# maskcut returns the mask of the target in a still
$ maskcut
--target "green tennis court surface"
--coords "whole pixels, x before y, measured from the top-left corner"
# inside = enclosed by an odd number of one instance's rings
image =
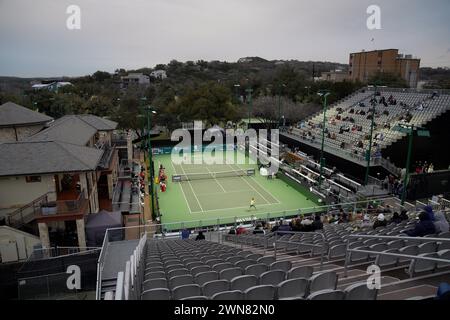
[[[243,154],[229,151],[219,153],[215,155],[235,160],[245,158],[245,163],[240,162],[231,164],[197,164],[193,162],[201,159],[202,153],[192,153],[191,158],[192,164],[179,164],[172,162],[170,154],[164,155],[158,155],[154,156],[155,170],[156,175],[160,164],[164,166],[168,180],[166,192],[158,192],[161,217],[161,223],[167,224],[166,229],[178,229],[182,227],[188,227],[205,226],[217,224],[217,219],[220,218],[220,223],[232,223],[235,218],[249,220],[253,217],[263,218],[284,216],[288,212],[296,212],[302,208],[310,208],[321,205],[317,202],[317,197],[312,194],[305,188],[295,189],[279,179],[269,180],[265,177],[260,175],[256,164],[252,164]],[[191,176],[193,180],[178,182],[172,182],[172,175],[184,175]],[[245,173],[247,169],[255,169],[256,173],[252,176],[237,176],[236,172]],[[250,201],[254,197],[256,209],[250,209]],[[207,159],[207,154],[203,154],[203,159]],[[209,176],[205,180],[204,176]],[[197,180],[199,176],[203,177]]]

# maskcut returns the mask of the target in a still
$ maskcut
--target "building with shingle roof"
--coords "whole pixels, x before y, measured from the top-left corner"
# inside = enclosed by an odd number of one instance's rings
[[[5,142],[11,142],[24,140],[30,136],[35,134],[43,129],[48,124],[53,121],[53,118],[19,105],[12,102],[6,102],[0,106],[0,143]]]

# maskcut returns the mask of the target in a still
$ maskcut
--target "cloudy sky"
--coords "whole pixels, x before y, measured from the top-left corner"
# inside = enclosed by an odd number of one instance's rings
[[[168,62],[174,58],[180,61],[193,60],[220,60],[233,61],[246,56],[259,56],[268,59],[322,60],[347,63],[349,52],[374,49],[397,48],[403,53],[412,54],[422,59],[422,66],[450,66],[450,0],[235,0],[0,0],[0,76],[72,76],[89,74],[98,70],[113,71],[117,68],[136,68]],[[78,5],[81,10],[81,30],[69,30],[66,26],[67,15],[66,10],[69,5]],[[381,9],[381,30],[367,30],[367,6],[377,4]]]

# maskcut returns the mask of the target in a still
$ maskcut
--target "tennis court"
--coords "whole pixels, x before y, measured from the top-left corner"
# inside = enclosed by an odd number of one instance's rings
[[[215,154],[216,159],[225,159],[232,162],[220,164],[213,163],[207,154],[197,153],[191,153],[191,164],[179,164],[172,162],[170,154],[154,156],[155,174],[157,174],[160,164],[164,166],[168,180],[166,192],[158,192],[160,210],[162,223],[175,223],[183,221],[195,221],[202,220],[201,226],[216,224],[219,217],[221,223],[231,223],[235,217],[246,219],[254,216],[265,218],[269,213],[271,217],[282,216],[287,212],[299,211],[298,208],[319,206],[316,197],[306,189],[300,192],[278,179],[271,180],[259,174],[257,165],[241,154],[233,151],[222,151]],[[176,182],[171,182],[174,176],[182,176],[184,181]],[[250,209],[250,201],[254,197],[256,209]],[[181,225],[173,225],[167,229],[178,229]],[[184,226],[192,226],[190,223]]]

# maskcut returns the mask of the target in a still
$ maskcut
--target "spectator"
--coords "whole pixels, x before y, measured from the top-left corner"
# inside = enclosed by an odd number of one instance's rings
[[[409,218],[407,214],[407,211],[404,209],[403,209],[400,214],[400,217],[402,221],[407,221]]]
[[[279,227],[281,223],[280,221],[277,221],[273,227],[272,226],[271,232],[274,232],[278,231]]]
[[[394,223],[397,224],[401,222],[402,220],[402,219],[399,214],[398,212],[394,212],[392,219],[391,217],[390,223]]]
[[[236,230],[236,234],[238,235],[246,233],[246,230],[242,224],[240,224]]]
[[[194,239],[197,241],[201,240],[205,240],[205,235],[204,237],[203,231],[199,231],[199,232],[196,238]]]
[[[291,227],[289,225],[286,221],[282,221],[281,225],[279,226],[278,231],[281,232],[291,231]]]
[[[253,231],[253,234],[264,234],[264,230],[263,230],[261,225],[259,224],[258,224]]]
[[[430,219],[430,221],[435,221],[434,213],[432,207],[429,205],[428,205],[424,207],[424,211],[429,215]]]
[[[386,219],[385,218],[384,214],[380,213],[377,217],[377,219],[373,225],[373,229],[376,229],[380,227],[386,227],[387,223]]]
[[[442,212],[436,212],[434,216],[435,216],[434,227],[435,225],[435,233],[439,234],[440,233],[449,231],[449,224],[445,216]]]
[[[426,212],[424,211],[419,214],[419,222],[417,223],[416,224],[415,228],[411,230],[407,230],[405,233],[409,236],[413,237],[424,236],[430,234],[434,234],[435,232],[435,227],[433,223],[430,218],[430,215]]]
[[[319,230],[323,229],[323,223],[322,223],[320,215],[316,215],[313,223],[312,224],[313,230],[316,231],[314,230]]]

